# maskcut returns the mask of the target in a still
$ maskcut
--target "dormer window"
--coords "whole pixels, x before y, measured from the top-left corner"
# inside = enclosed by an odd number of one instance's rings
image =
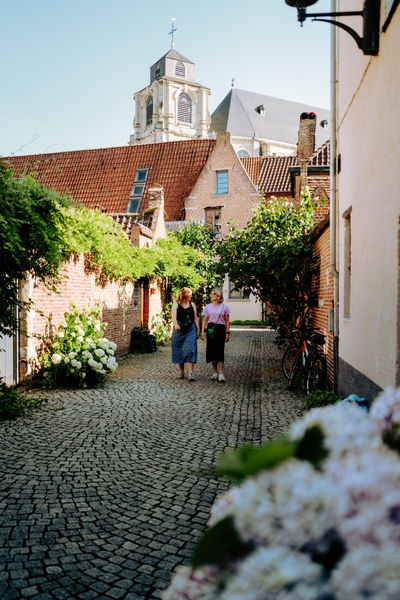
[[[150,96],[147,101],[146,106],[146,126],[147,126],[151,125],[152,121],[153,113],[153,98],[154,97]]]
[[[265,109],[263,105],[261,105],[256,108],[256,112],[262,116],[265,116]]]
[[[175,75],[179,77],[185,77],[185,67],[183,63],[181,62],[177,62],[175,66]]]
[[[137,169],[133,186],[130,196],[126,213],[138,213],[146,182],[148,173],[148,169]]]

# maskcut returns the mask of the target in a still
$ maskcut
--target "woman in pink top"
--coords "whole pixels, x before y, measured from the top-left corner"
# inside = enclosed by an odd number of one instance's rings
[[[214,372],[211,379],[224,382],[225,378],[223,373],[224,357],[224,350],[225,342],[229,341],[230,331],[229,315],[230,311],[229,307],[224,304],[222,291],[218,289],[213,289],[211,293],[211,303],[204,308],[202,315],[203,315],[201,339],[205,340],[205,332],[207,329],[206,363],[212,362]],[[210,329],[214,330],[210,333]]]

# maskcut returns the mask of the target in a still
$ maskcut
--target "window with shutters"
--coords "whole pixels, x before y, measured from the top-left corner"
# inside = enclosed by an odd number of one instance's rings
[[[215,194],[218,195],[224,195],[228,194],[228,171],[217,171],[216,174],[216,187]]]
[[[150,125],[152,123],[153,109],[153,98],[154,97],[150,96],[147,101],[146,108],[146,126]]]
[[[175,75],[179,77],[185,77],[185,67],[183,63],[181,62],[177,62],[175,66]]]
[[[191,101],[188,95],[184,94],[181,94],[178,99],[178,121],[184,122],[191,123]]]
[[[160,66],[157,66],[155,69],[155,79],[159,79],[161,75],[161,70]]]

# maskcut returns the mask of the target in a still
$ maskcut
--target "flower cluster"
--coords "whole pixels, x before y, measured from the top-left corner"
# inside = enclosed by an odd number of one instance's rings
[[[46,386],[50,387],[63,382],[71,382],[85,387],[89,384],[99,383],[108,373],[115,371],[118,365],[114,356],[117,345],[104,337],[103,327],[108,324],[101,324],[98,318],[100,310],[97,306],[90,309],[85,306],[80,310],[76,308],[75,304],[71,302],[70,311],[65,313],[52,342],[49,352],[40,355],[40,361],[42,365],[42,373],[45,380]]]
[[[388,446],[385,442],[389,432],[400,429],[400,391],[388,388],[373,404],[369,414],[357,406],[343,402],[321,409],[314,409],[292,427],[287,438],[287,447],[293,444],[294,454],[271,468],[264,468],[247,477],[240,486],[232,488],[214,504],[208,524],[210,528],[198,545],[202,550],[193,556],[193,568],[181,567],[163,594],[163,600],[318,600],[325,598],[331,600],[398,600],[400,596],[400,462],[398,446]],[[323,458],[315,462],[303,443],[307,434],[313,426],[323,433]],[[205,541],[209,532],[213,545],[210,549],[211,561],[204,557]],[[215,548],[220,545],[224,552],[216,558]]]

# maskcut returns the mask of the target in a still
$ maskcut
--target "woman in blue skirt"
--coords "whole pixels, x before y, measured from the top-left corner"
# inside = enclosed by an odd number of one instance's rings
[[[194,382],[194,375],[193,371],[194,365],[197,361],[197,341],[200,331],[200,327],[195,304],[191,302],[192,292],[190,288],[185,287],[180,290],[177,300],[173,303],[172,310],[173,329],[171,342],[172,352],[172,362],[179,365],[179,379],[185,378],[184,368],[184,364],[187,363],[188,371],[188,381]],[[184,325],[189,322],[188,326]]]

